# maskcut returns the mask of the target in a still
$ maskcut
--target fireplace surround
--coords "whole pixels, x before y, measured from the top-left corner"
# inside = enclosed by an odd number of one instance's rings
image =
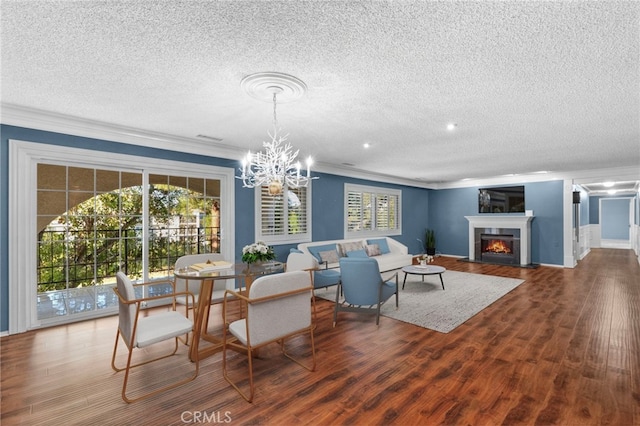
[[[473,261],[521,265],[525,266],[531,264],[531,222],[534,216],[519,216],[482,215],[480,216],[464,216],[469,222],[469,260]],[[498,250],[491,251],[483,249],[483,237],[487,245],[489,240],[501,240],[512,253]]]

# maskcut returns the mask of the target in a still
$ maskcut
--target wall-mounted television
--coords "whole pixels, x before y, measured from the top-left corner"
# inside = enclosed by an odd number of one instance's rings
[[[510,186],[508,187],[502,187],[480,188],[478,197],[480,213],[525,213],[525,190],[524,186]]]

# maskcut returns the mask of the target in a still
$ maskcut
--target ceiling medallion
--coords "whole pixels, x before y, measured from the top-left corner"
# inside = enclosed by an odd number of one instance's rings
[[[242,89],[253,98],[263,101],[273,102],[273,131],[268,133],[270,141],[263,141],[263,147],[265,151],[254,154],[249,151],[246,157],[242,160],[241,175],[235,177],[242,180],[243,187],[252,188],[259,186],[267,186],[270,195],[277,195],[282,194],[284,186],[290,188],[307,187],[310,181],[318,178],[310,176],[311,156],[306,160],[306,176],[301,171],[301,163],[296,160],[299,150],[293,150],[291,145],[286,142],[288,135],[279,135],[276,112],[277,103],[290,102],[301,98],[306,92],[307,87],[301,80],[291,75],[274,72],[262,72],[247,76],[241,82]]]

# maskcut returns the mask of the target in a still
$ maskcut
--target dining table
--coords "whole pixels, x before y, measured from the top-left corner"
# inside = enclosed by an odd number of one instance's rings
[[[221,351],[223,347],[222,336],[208,332],[209,315],[212,302],[212,296],[215,281],[233,279],[242,282],[245,286],[234,290],[248,296],[251,284],[258,276],[276,273],[284,272],[285,263],[275,261],[258,264],[235,263],[225,269],[205,270],[199,270],[189,267],[174,270],[174,277],[190,281],[196,281],[200,283],[200,289],[194,312],[193,338],[189,350],[189,357],[191,361],[200,360]],[[199,347],[202,340],[210,343],[204,347]]]

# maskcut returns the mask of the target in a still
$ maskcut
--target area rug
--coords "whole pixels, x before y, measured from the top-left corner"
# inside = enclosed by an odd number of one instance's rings
[[[401,286],[405,274],[400,271],[398,276],[400,289],[399,307],[396,311],[393,297],[380,308],[382,315],[443,333],[448,333],[520,285],[524,280],[487,275],[467,273],[447,270],[442,276],[444,281],[445,289],[443,291],[438,275],[426,276],[423,283],[420,276],[408,275],[404,291]],[[335,301],[335,287],[328,290],[320,290],[316,292],[316,296],[329,300]],[[389,275],[383,274],[385,278]]]

